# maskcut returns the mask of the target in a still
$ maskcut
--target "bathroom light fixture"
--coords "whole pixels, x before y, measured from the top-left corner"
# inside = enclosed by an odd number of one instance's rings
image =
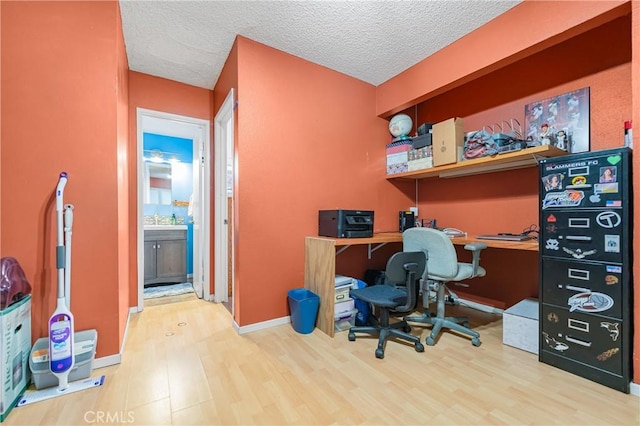
[[[155,163],[160,163],[164,162],[164,156],[162,151],[158,150],[151,150],[151,156],[150,161],[154,162]]]
[[[143,153],[144,153],[144,161],[150,161],[156,163],[179,163],[180,161],[179,155],[176,153],[167,152],[159,149],[153,149],[149,150],[145,149]]]

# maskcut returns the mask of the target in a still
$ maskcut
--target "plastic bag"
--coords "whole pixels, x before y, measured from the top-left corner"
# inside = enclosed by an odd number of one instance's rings
[[[31,294],[32,289],[30,284],[27,280],[22,268],[16,259],[12,257],[4,257],[0,259],[0,310],[5,309],[14,303],[19,301],[27,295]]]
[[[367,325],[370,313],[370,306],[368,302],[365,302],[354,297],[353,296],[354,301],[354,305],[358,312],[357,312],[355,320],[355,324],[359,326]],[[367,287],[367,283],[361,280],[357,280],[357,288],[359,289]]]

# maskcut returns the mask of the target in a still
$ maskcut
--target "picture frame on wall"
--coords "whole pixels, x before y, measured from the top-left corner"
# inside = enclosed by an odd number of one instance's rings
[[[551,145],[572,153],[585,152],[590,150],[590,94],[589,87],[579,89],[525,105],[525,126],[526,138],[532,146],[545,145]]]

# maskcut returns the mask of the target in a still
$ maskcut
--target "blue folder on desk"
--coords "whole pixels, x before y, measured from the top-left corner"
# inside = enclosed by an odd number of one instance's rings
[[[513,241],[525,241],[530,240],[534,238],[533,236],[525,235],[510,235],[492,234],[487,235],[479,235],[475,237],[478,239],[494,240]]]

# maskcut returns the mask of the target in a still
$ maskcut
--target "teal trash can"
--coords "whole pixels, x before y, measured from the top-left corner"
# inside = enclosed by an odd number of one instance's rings
[[[314,329],[319,307],[319,296],[307,289],[302,288],[300,289],[293,289],[288,291],[288,299],[291,316],[291,322],[295,331],[302,334],[310,334]]]

